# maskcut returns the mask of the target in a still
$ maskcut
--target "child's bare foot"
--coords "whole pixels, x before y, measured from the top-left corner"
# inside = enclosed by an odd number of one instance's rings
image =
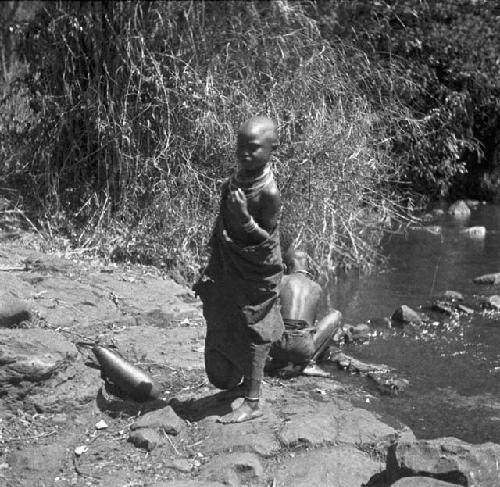
[[[239,423],[251,420],[259,417],[263,415],[262,410],[260,406],[260,401],[252,401],[244,400],[243,403],[230,413],[222,417],[217,419],[216,421],[224,424]]]

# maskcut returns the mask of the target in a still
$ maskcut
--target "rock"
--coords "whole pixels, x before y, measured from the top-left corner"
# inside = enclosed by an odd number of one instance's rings
[[[57,413],[52,417],[52,421],[54,424],[58,424],[62,425],[66,423],[67,423],[68,419],[66,414],[64,413]]]
[[[252,485],[263,476],[264,470],[259,458],[257,455],[250,453],[229,453],[231,454],[218,455],[214,457],[200,469],[200,477],[205,480],[218,481],[231,486]]]
[[[355,325],[350,328],[351,336],[352,341],[363,341],[369,338],[371,329],[369,325],[365,323],[360,323],[356,325]]]
[[[463,301],[464,297],[463,296],[460,292],[451,290],[448,290],[443,293],[442,298],[446,300],[453,301]]]
[[[481,202],[477,200],[469,199],[465,199],[467,200],[464,200],[468,207],[472,210],[476,209],[480,206]]]
[[[498,295],[494,295],[486,297],[481,301],[481,303],[484,308],[491,309],[496,311],[500,310],[500,296]]]
[[[490,273],[492,274],[487,274],[479,276],[473,279],[474,284],[482,284],[493,285],[500,284],[500,273]]]
[[[373,371],[368,373],[368,377],[374,381],[379,391],[385,394],[396,395],[400,393],[405,391],[409,386],[409,382],[407,379],[399,378],[391,372],[383,371]]]
[[[184,473],[190,473],[193,468],[193,466],[191,462],[186,458],[175,458],[171,461],[172,462],[167,464],[167,467]]]
[[[158,428],[162,430],[167,434],[172,435],[178,435],[185,427],[185,423],[173,410],[170,406],[166,406],[166,407],[147,413],[137,419],[131,426],[131,430],[134,430],[144,428]]]
[[[456,218],[462,219],[463,218],[467,218],[469,217],[471,212],[469,206],[463,200],[459,200],[451,205],[448,209],[448,214]]]
[[[330,402],[319,405],[315,405],[314,410],[302,411],[292,416],[288,422],[284,424],[279,434],[279,439],[283,446],[288,447],[300,446],[311,447],[318,447],[330,444],[342,444],[355,446],[376,444],[380,440],[391,434],[396,434],[396,430],[378,420],[374,414],[364,409],[352,408],[348,411],[342,410],[342,405],[336,402]]]
[[[88,452],[88,446],[84,445],[83,445],[76,447],[74,450],[74,454],[78,457]]]
[[[14,327],[20,323],[31,319],[31,312],[27,304],[23,301],[7,293],[2,293],[0,296],[0,327]]]
[[[387,455],[390,448],[397,442],[413,442],[417,441],[416,437],[414,433],[409,427],[405,426],[403,429],[379,438],[376,442],[372,442],[369,448],[372,455],[377,455],[377,459],[379,459],[382,461],[387,460]]]
[[[362,452],[353,447],[346,447],[340,448],[330,447],[330,448],[289,454],[289,457],[281,460],[277,469],[274,473],[274,477],[278,486],[308,487],[317,486],[358,487],[362,485],[371,485],[370,479],[383,470],[383,464],[375,457]]]
[[[453,437],[424,440],[414,442],[399,442],[390,447],[389,459],[387,467],[390,475],[395,479],[404,476],[432,476],[453,484],[490,487],[499,486],[500,472],[499,464],[500,460],[500,445],[492,443],[486,443],[479,445],[472,445]]]
[[[70,261],[52,254],[33,253],[33,254],[27,257],[23,262],[26,268],[31,271],[35,271],[43,273],[63,273],[68,272],[75,265]]]
[[[205,438],[199,447],[201,451],[209,455],[235,451],[248,452],[252,452],[264,457],[271,457],[277,454],[280,449],[280,444],[275,433],[281,424],[281,420],[277,417],[273,407],[266,402],[264,405],[264,416],[255,420],[241,423],[227,425],[215,422],[213,418],[205,418],[197,424],[203,429],[203,437]]]
[[[416,437],[413,431],[407,426],[405,426],[402,430],[398,431],[397,438],[400,442],[411,442],[411,443],[416,441]]]
[[[280,433],[279,438],[282,444],[286,447],[293,447],[300,446],[315,447],[336,442],[339,432],[339,425],[336,417],[332,414],[319,413],[319,414],[304,415],[298,414],[285,424]]]
[[[129,441],[135,445],[136,447],[145,449],[148,451],[152,451],[156,447],[162,445],[164,441],[160,434],[157,430],[150,428],[142,428],[131,432],[129,436]]]
[[[191,327],[161,328],[150,326],[136,326],[122,331],[115,339],[116,345],[123,356],[140,358],[141,361],[167,365],[171,367],[187,370],[200,370],[200,375],[204,375],[203,354],[193,351],[194,346],[203,346],[205,329],[196,330],[197,341],[193,342],[193,331]],[[176,350],[176,353],[166,353],[165,350]]]
[[[433,213],[434,217],[439,218],[443,217],[445,215],[445,211],[443,209],[437,208],[432,210],[432,215]]]
[[[15,449],[6,457],[11,468],[16,473],[16,483],[11,485],[27,487],[39,485],[43,485],[45,479],[53,479],[64,464],[66,460],[67,454],[66,450],[73,438],[70,435],[65,438],[60,436],[55,443],[27,447],[20,450]]]
[[[423,317],[419,313],[415,311],[407,305],[403,305],[396,309],[391,318],[391,320],[398,323],[405,324],[414,323],[419,324],[423,322]]]
[[[460,313],[467,314],[473,314],[474,312],[475,311],[471,308],[462,304],[458,304],[457,308]]]
[[[425,222],[429,222],[433,220],[434,220],[435,216],[431,213],[427,213],[421,216],[420,217],[420,221]]]
[[[436,226],[413,226],[409,228],[410,233],[415,234],[426,234],[436,236],[438,236],[442,234],[442,228],[439,226],[434,225]]]
[[[331,353],[328,358],[328,362],[336,363],[340,368],[348,370],[350,372],[364,374],[372,372],[387,372],[391,370],[388,366],[381,364],[370,364],[362,362],[358,360],[339,351],[334,352],[336,353]]]
[[[110,426],[103,420],[99,420],[95,425],[95,429],[97,430],[101,430],[106,429]]]
[[[22,381],[36,382],[48,379],[56,372],[63,370],[77,357],[78,352],[73,344],[54,331],[41,329],[0,329],[0,383],[18,383]]]
[[[432,305],[431,309],[438,312],[443,313],[449,316],[453,316],[455,314],[455,310],[453,306],[448,303],[443,301],[437,300]]]
[[[457,486],[454,484],[429,477],[423,477],[419,476],[417,477],[406,477],[401,479],[394,483],[391,487],[448,487]]]
[[[482,226],[478,226],[474,227],[471,227],[465,228],[460,231],[460,234],[467,237],[477,239],[481,239],[485,237],[486,235],[486,228]]]
[[[353,339],[351,331],[352,327],[351,325],[345,324],[344,324],[336,330],[333,336],[332,340],[336,343],[345,342],[347,343],[352,341]]]
[[[122,416],[136,417],[142,414],[165,407],[165,402],[160,399],[153,400],[145,402],[138,402],[128,397],[121,397],[116,393],[120,394],[112,384],[104,383],[104,387],[99,387],[97,394],[97,404],[101,411],[104,411],[112,417],[124,417]],[[97,381],[99,385],[102,384]]]
[[[33,405],[36,410],[40,413],[62,413],[68,410],[78,410],[91,402],[96,400],[96,396],[101,382],[99,371],[84,365],[80,358],[73,363],[69,365],[65,370],[59,371],[39,386],[30,391],[29,395],[25,400],[26,404]]]
[[[458,302],[462,295],[459,293],[450,292],[450,294],[444,294],[441,299],[435,300],[429,308],[431,310],[437,312],[442,313],[450,317],[457,317],[457,313],[460,314],[473,314],[475,310]]]
[[[226,484],[223,484],[219,482],[204,481],[198,480],[175,480],[173,481],[169,481],[156,483],[152,484],[148,484],[148,486],[153,487],[225,487]]]

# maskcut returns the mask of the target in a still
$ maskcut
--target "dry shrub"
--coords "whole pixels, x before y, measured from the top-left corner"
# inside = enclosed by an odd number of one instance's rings
[[[377,247],[385,224],[402,216],[398,195],[392,189],[400,176],[388,155],[390,137],[384,130],[384,117],[393,116],[396,105],[375,114],[358,84],[352,82],[353,70],[342,46],[324,41],[312,16],[300,2],[104,2],[96,6],[82,2],[45,2],[45,9],[25,27],[21,49],[29,69],[23,85],[28,88],[36,122],[23,132],[29,143],[25,145],[21,165],[45,211],[45,229],[54,233],[67,231],[73,246],[100,251],[105,256],[179,268],[190,281],[206,257],[206,244],[218,205],[220,183],[234,168],[235,127],[254,114],[266,114],[278,122],[281,144],[273,159],[284,201],[282,224],[283,244],[301,244],[313,254],[318,266],[369,265],[377,259]],[[374,69],[361,55],[359,69]]]

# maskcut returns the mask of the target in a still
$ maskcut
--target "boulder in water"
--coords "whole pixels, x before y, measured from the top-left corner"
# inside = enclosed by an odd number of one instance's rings
[[[425,235],[440,236],[442,233],[442,227],[440,226],[435,225],[433,226],[415,226],[409,227],[409,230],[412,235]]]
[[[480,206],[481,202],[479,200],[467,199],[465,200],[464,200],[468,207],[472,210],[476,209]]]
[[[448,209],[448,214],[456,218],[460,219],[467,218],[469,217],[471,212],[469,207],[464,200],[459,200],[451,205]]]
[[[406,305],[402,305],[392,314],[391,319],[392,321],[397,323],[404,324],[414,323],[419,324],[424,321],[422,315]]]
[[[393,371],[388,371],[380,370],[378,371],[370,371],[367,375],[376,385],[378,390],[383,394],[396,395],[403,392],[407,389],[409,385],[409,381],[406,379],[398,377]]]
[[[365,323],[360,323],[355,325],[350,328],[351,337],[352,341],[359,341],[366,340],[370,337],[370,333],[371,329],[369,325]]]
[[[473,227],[469,227],[465,228],[460,231],[460,234],[469,238],[478,239],[480,239],[485,238],[486,232],[486,228],[483,226],[477,226]]]
[[[500,311],[500,296],[498,295],[491,295],[493,296],[484,297],[481,302],[481,303],[484,308],[491,309],[496,311]]]
[[[476,284],[480,284],[495,285],[500,284],[500,272],[498,273],[494,273],[482,275],[477,277],[472,280]]]
[[[431,309],[438,312],[443,313],[449,316],[453,316],[454,315],[456,311],[454,307],[451,303],[439,300],[436,300],[432,305]]]
[[[432,210],[432,213],[435,218],[440,218],[444,216],[445,215],[445,211],[443,209],[437,208]]]
[[[420,220],[424,222],[429,222],[433,220],[434,219],[434,215],[430,213],[423,214],[425,215],[420,216]]]
[[[457,308],[459,312],[460,313],[465,314],[469,314],[469,315],[474,313],[474,310],[471,308],[462,304],[458,304]]]
[[[443,293],[442,298],[445,300],[452,301],[463,301],[464,297],[463,296],[460,292],[452,290],[448,290]]]

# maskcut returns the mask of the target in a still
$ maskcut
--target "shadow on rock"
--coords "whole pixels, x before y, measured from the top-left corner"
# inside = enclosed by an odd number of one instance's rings
[[[210,416],[222,416],[232,412],[231,403],[237,397],[229,391],[222,391],[206,397],[198,398],[192,398],[185,400],[180,400],[176,398],[172,398],[169,403],[169,404],[178,416],[192,422],[196,422],[201,420]]]
[[[96,398],[96,404],[101,411],[108,413],[111,417],[130,416],[137,416],[141,414],[163,408],[167,405],[167,401],[160,399],[156,399],[144,402],[138,402],[127,396],[112,384],[106,382],[104,388],[100,387]]]

